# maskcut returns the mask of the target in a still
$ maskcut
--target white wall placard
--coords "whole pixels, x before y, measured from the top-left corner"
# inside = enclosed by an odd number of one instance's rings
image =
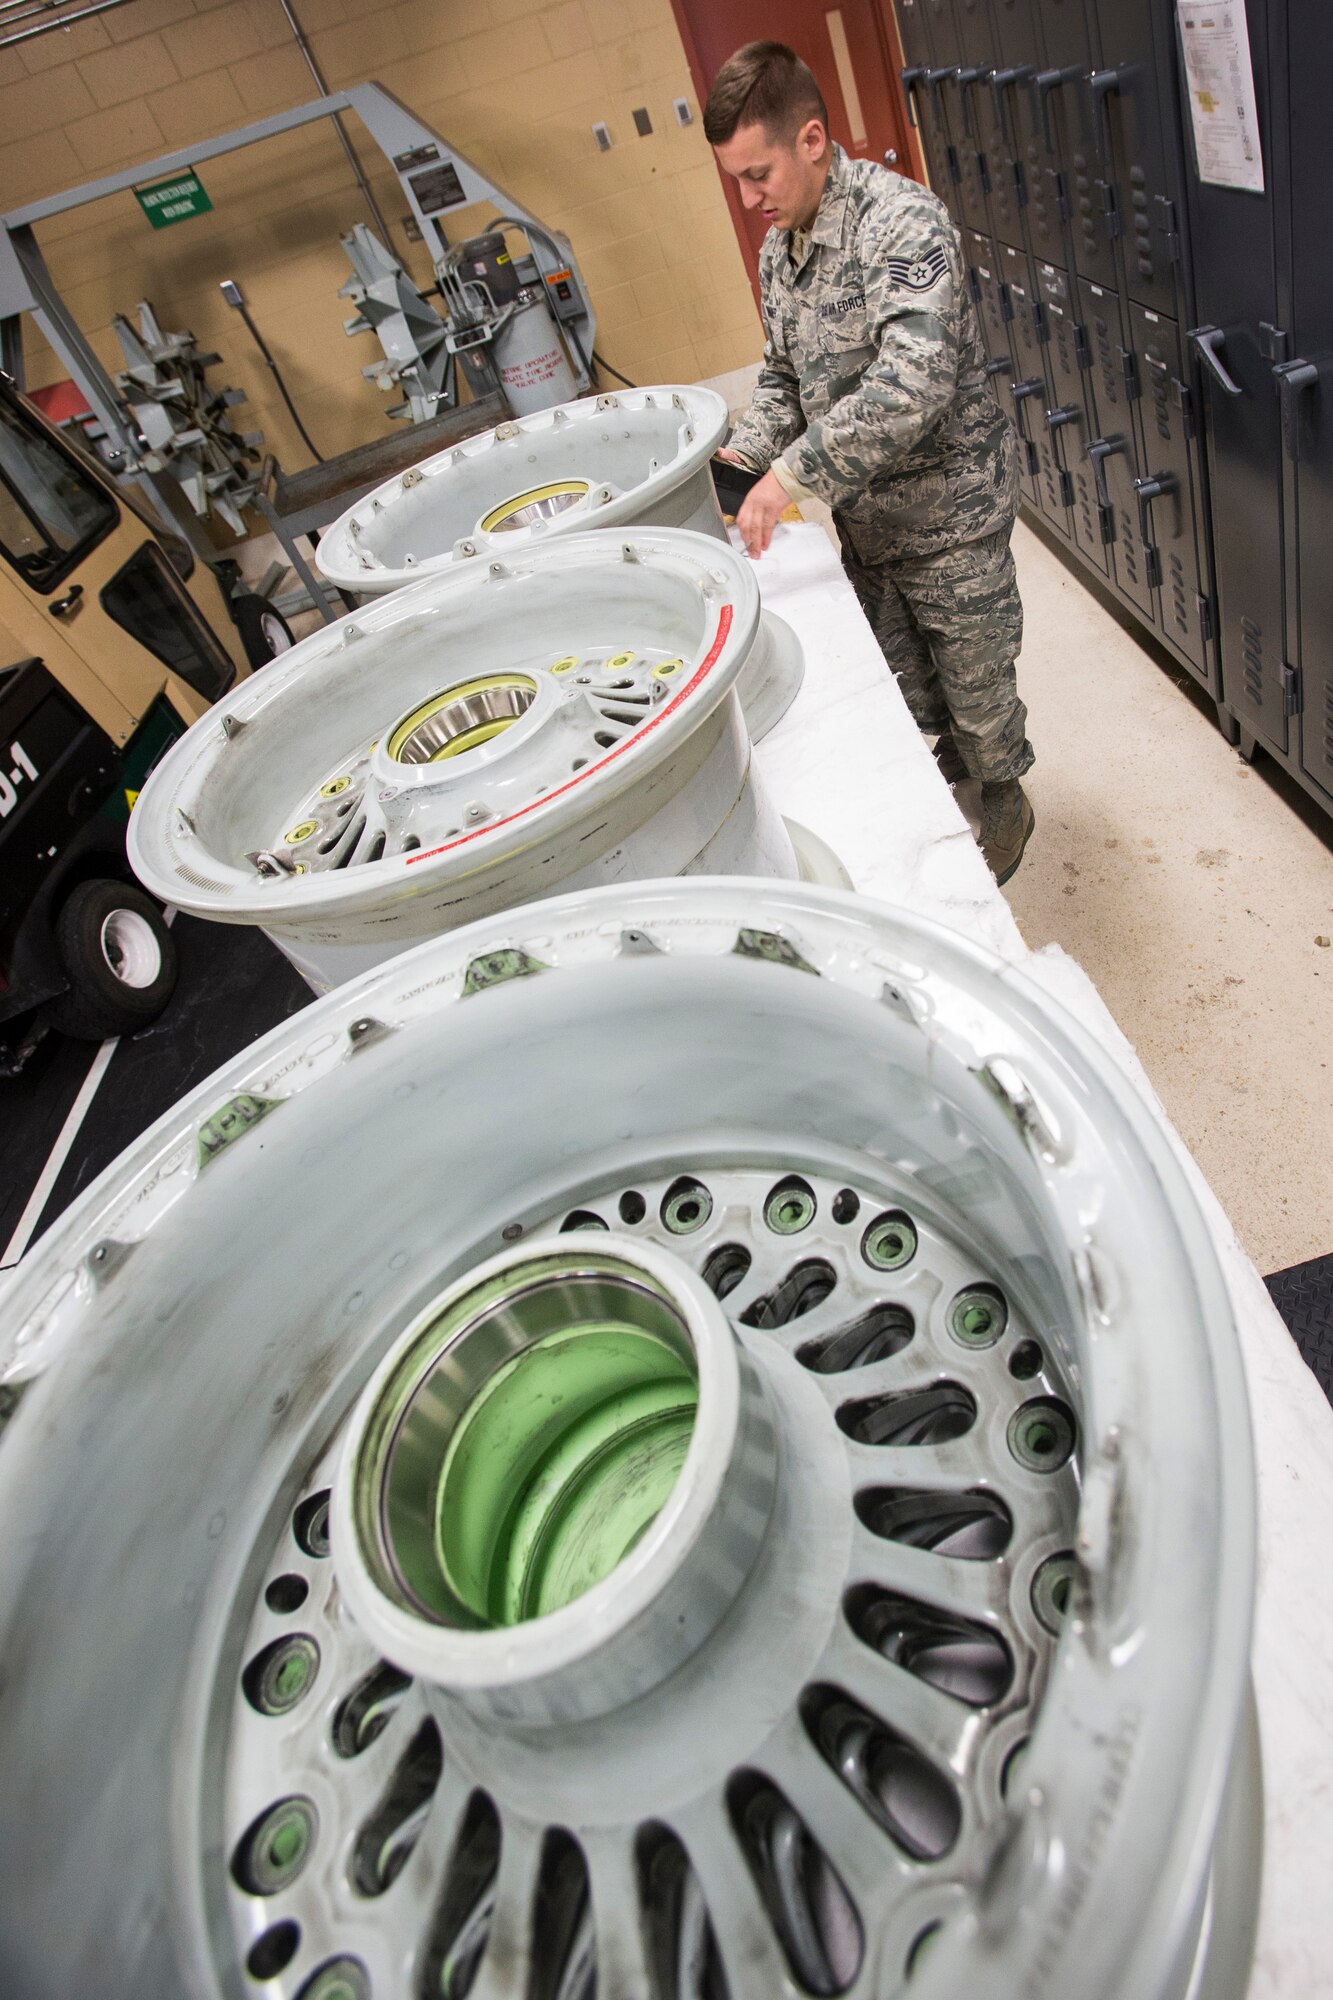
[[[1177,10],[1199,177],[1205,183],[1263,193],[1264,173],[1257,115],[1245,0],[1177,0]]]

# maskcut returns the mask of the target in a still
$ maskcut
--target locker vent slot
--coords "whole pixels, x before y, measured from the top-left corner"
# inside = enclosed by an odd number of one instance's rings
[[[1256,708],[1263,708],[1265,678],[1265,663],[1263,655],[1263,639],[1261,629],[1255,622],[1247,617],[1240,618],[1244,691]]]

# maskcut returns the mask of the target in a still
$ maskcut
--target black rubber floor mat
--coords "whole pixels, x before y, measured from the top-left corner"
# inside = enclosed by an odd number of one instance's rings
[[[1265,1281],[1278,1310],[1329,1401],[1333,1404],[1333,1255],[1326,1255],[1271,1275]]]
[[[256,929],[203,922],[181,914],[173,927],[181,965],[178,985],[162,1016],[148,1027],[120,1041],[43,1208],[33,1241],[117,1155],[193,1086],[267,1030],[310,1003],[314,996],[287,959]],[[93,1047],[56,1038],[53,1050],[26,1075],[0,1088],[0,1147],[0,1216],[6,1228],[0,1250],[44,1167],[53,1142],[94,1057]]]

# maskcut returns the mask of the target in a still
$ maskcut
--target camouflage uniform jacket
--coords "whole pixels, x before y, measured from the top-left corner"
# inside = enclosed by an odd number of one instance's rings
[[[855,553],[867,562],[937,553],[1003,531],[1016,515],[1020,476],[1016,436],[984,374],[985,354],[955,229],[938,197],[918,184],[871,162],[852,161],[837,146],[802,261],[793,266],[790,233],[771,229],[760,252],[760,280],[766,339],[763,361],[750,407],[729,442],[745,461],[764,469],[779,457],[803,487],[832,506]]]

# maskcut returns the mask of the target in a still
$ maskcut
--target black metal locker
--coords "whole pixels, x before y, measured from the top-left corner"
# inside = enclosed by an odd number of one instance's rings
[[[997,374],[1012,373],[1012,356],[1009,343],[1008,324],[1002,301],[997,247],[989,236],[973,230],[963,230],[962,237],[972,291],[977,308],[984,342],[991,360],[1008,362],[1008,369],[996,370]]]
[[[1099,164],[1093,190],[1107,236],[1122,243],[1127,295],[1155,310],[1173,315],[1179,310],[1176,283],[1180,255],[1179,152],[1174,119],[1164,116],[1159,77],[1171,88],[1171,43],[1160,55],[1153,25],[1154,12],[1163,31],[1169,31],[1171,11],[1148,0],[1103,0],[1097,9],[1101,25],[1102,63],[1088,78],[1095,157]]]
[[[998,240],[1018,249],[1026,248],[1025,211],[1030,201],[1029,160],[1038,134],[1030,84],[1041,67],[1041,43],[1031,0],[992,0],[996,62],[989,81],[996,132],[992,157],[990,206],[993,232]]]
[[[1289,54],[1285,110],[1290,149],[1291,314],[1289,351],[1275,368],[1287,493],[1296,495],[1296,549],[1286,549],[1286,573],[1297,594],[1297,630],[1288,616],[1288,661],[1298,668],[1295,687],[1288,681],[1288,706],[1300,714],[1300,773],[1329,798],[1333,798],[1333,258],[1330,241],[1328,105],[1333,84],[1333,24],[1327,6],[1312,0],[1293,0],[1288,12]]]
[[[1033,174],[1031,247],[1037,259],[1068,269],[1075,217],[1076,181],[1080,161],[1086,169],[1090,154],[1086,78],[1098,64],[1083,0],[1032,0],[1041,33],[1042,65],[1032,82],[1036,124],[1041,136],[1040,164]],[[1094,233],[1092,264],[1086,273],[1098,282],[1113,283],[1112,259],[1102,253],[1107,241]]]
[[[1009,330],[1016,371],[1008,386],[1024,456],[1026,477],[1024,493],[1061,534],[1072,532],[1061,479],[1062,465],[1053,433],[1045,418],[1054,398],[1047,376],[1037,308],[1040,302],[1028,254],[1005,244],[999,247],[1010,316]]]
[[[1211,689],[1213,682],[1208,644],[1212,615],[1196,540],[1196,522],[1201,510],[1200,476],[1195,446],[1196,416],[1176,322],[1133,302],[1129,304],[1130,342],[1141,392],[1138,407],[1142,435],[1135,491],[1138,514],[1138,537],[1148,581],[1159,593],[1157,617],[1161,631]]]
[[[931,22],[925,0],[897,0],[897,12],[905,64],[900,73],[910,120],[918,129],[930,183],[935,192],[947,201],[952,186],[948,158],[949,139],[938,92],[931,92],[927,79],[935,64],[931,38]]]
[[[1083,558],[1104,574],[1107,569],[1107,556],[1100,530],[1092,468],[1086,456],[1087,444],[1097,434],[1087,376],[1090,355],[1085,331],[1079,320],[1066,272],[1051,264],[1038,265],[1035,275],[1041,309],[1047,373],[1054,400],[1043,415],[1063,477],[1062,484],[1070,510],[1070,530]]]
[[[1289,222],[1274,191],[1282,177],[1285,113],[1275,122],[1271,109],[1273,64],[1286,68],[1271,38],[1285,24],[1285,3],[1270,12],[1265,0],[1248,0],[1251,48],[1267,187],[1264,194],[1204,184],[1187,165],[1187,194],[1194,310],[1190,339],[1195,352],[1208,464],[1222,706],[1249,737],[1260,738],[1280,755],[1288,752],[1292,693],[1284,631],[1284,507],[1281,433],[1273,367],[1289,356],[1290,288],[1284,280],[1280,240]]]
[[[987,235],[992,230],[989,206],[992,161],[997,157],[997,132],[990,76],[997,64],[987,0],[956,0],[958,62],[951,85],[949,121],[959,168],[959,201],[965,227]]]
[[[1133,404],[1137,393],[1137,380],[1132,369],[1132,358],[1124,343],[1118,295],[1080,279],[1077,291],[1092,358],[1091,379],[1098,433],[1086,449],[1093,477],[1101,538],[1108,551],[1111,578],[1148,623],[1153,622],[1155,605],[1138,539],[1137,508],[1134,486],[1138,468]]]

